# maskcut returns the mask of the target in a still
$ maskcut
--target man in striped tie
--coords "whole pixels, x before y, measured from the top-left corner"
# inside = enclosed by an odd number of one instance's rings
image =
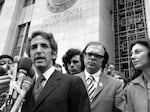
[[[82,72],[78,74],[75,74],[80,77],[81,77],[84,82],[87,89],[88,95],[89,93],[89,97],[91,104],[91,108],[92,112],[120,112],[124,111],[125,103],[125,99],[123,93],[122,82],[110,76],[104,72],[105,65],[107,64],[108,60],[109,57],[105,47],[100,43],[98,42],[89,42],[83,50],[83,57],[85,68],[84,72]]]
[[[96,83],[95,80],[93,76],[91,76],[87,78],[87,83],[88,87],[87,88],[89,96],[90,102],[92,102],[94,93],[96,89],[97,85],[96,87]]]

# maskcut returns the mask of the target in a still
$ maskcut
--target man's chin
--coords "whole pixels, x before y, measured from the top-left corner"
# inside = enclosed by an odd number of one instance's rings
[[[35,64],[37,68],[41,67],[45,67],[45,64],[43,63],[37,63]]]
[[[42,72],[45,72],[46,66],[42,65],[37,65],[36,68]]]
[[[87,68],[91,69],[95,69],[95,66],[93,65],[87,65]]]

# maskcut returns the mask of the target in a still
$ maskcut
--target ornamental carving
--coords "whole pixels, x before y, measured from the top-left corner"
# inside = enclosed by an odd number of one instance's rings
[[[77,0],[48,0],[47,2],[47,6],[49,11],[55,13],[62,12],[67,9],[71,7],[72,5],[76,3]]]

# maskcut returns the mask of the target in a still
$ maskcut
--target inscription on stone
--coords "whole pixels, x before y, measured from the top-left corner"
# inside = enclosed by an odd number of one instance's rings
[[[53,27],[63,24],[67,23],[66,24],[71,22],[74,21],[81,19],[83,19],[83,7],[79,7],[77,8],[76,8],[66,11],[63,13],[57,13],[52,16],[49,17],[44,20],[43,21],[42,29],[49,28],[49,27]]]

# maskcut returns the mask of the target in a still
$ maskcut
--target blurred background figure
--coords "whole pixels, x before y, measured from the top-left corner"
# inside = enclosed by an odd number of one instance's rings
[[[56,65],[54,65],[57,71],[61,72],[62,74],[62,66],[60,64],[56,63],[54,64]]]
[[[123,82],[124,84],[123,75],[120,71],[117,71],[115,65],[113,63],[109,63],[107,67],[107,69],[108,75],[109,75]]]
[[[3,54],[5,55],[1,55],[0,58],[0,66],[3,67],[3,68],[8,70],[9,69],[13,67],[13,57],[9,56],[11,55]]]
[[[114,75],[115,65],[113,63],[109,63],[107,66],[108,75],[110,75],[114,77],[115,73]]]
[[[63,63],[65,69],[68,74],[72,75],[82,72],[84,69],[83,59],[82,58],[81,51],[78,49],[70,48],[72,49],[68,49],[68,50],[64,55],[62,59]]]
[[[0,67],[1,67],[4,69],[0,71],[0,108],[2,106],[5,101],[6,95],[6,91],[8,90],[11,77],[10,79],[10,75],[9,77],[8,72],[13,66],[13,59],[10,55],[4,54],[5,55],[1,55],[0,58]]]

